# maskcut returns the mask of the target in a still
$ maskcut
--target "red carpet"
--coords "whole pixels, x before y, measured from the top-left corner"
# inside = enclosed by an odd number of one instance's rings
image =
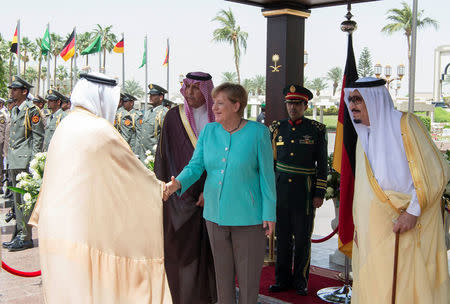
[[[333,271],[313,266],[311,266],[308,290],[308,296],[300,296],[296,294],[295,290],[291,290],[279,293],[273,293],[268,291],[269,286],[275,283],[275,270],[274,266],[267,266],[262,269],[260,284],[260,294],[275,298],[292,303],[310,304],[321,303],[327,303],[318,298],[316,294],[318,290],[326,287],[343,286],[342,282],[330,277],[337,277],[338,272]]]

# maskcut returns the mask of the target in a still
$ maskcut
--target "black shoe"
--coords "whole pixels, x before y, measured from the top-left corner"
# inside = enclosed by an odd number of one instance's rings
[[[274,284],[269,287],[269,291],[272,292],[282,292],[286,291],[290,289],[290,286],[288,285],[277,283],[275,284]]]
[[[10,210],[9,213],[8,212],[5,216],[5,222],[8,223],[14,218],[15,220],[15,213]]]
[[[307,296],[308,292],[307,288],[298,288],[297,290],[296,288],[296,293],[301,296]]]
[[[12,198],[13,194],[10,190],[9,193],[7,190],[4,196],[4,198],[8,199],[6,198]]]
[[[14,242],[14,239],[8,242],[4,242],[2,243],[2,247],[8,249],[9,246],[12,245],[13,241]]]
[[[32,240],[24,241],[17,238],[16,238],[11,245],[7,247],[9,251],[15,252],[13,251],[19,251],[34,247]]]

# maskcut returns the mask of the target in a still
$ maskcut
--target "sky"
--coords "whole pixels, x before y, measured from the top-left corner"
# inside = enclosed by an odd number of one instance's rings
[[[228,44],[212,42],[212,32],[219,25],[212,20],[221,9],[231,8],[241,29],[248,33],[247,50],[241,57],[241,78],[251,78],[258,74],[265,75],[266,41],[267,22],[259,7],[243,5],[222,0],[126,0],[81,0],[65,2],[58,0],[43,0],[39,1],[21,0],[19,10],[14,1],[2,2],[0,32],[5,39],[11,40],[14,32],[17,20],[21,19],[21,36],[33,39],[42,37],[48,22],[52,31],[66,37],[76,25],[78,33],[93,30],[98,23],[104,26],[113,25],[112,30],[119,38],[123,32],[125,36],[125,80],[134,79],[145,85],[145,68],[138,69],[142,61],[144,45],[144,36],[148,35],[148,82],[166,86],[166,67],[162,66],[166,48],[166,38],[170,39],[170,95],[179,92],[178,76],[193,71],[205,71],[211,74],[216,85],[222,82],[222,72],[235,71],[232,48]],[[401,63],[407,65],[407,50],[406,37],[400,32],[389,36],[379,31],[386,23],[386,13],[391,8],[401,8],[401,0],[385,0],[352,5],[353,19],[359,24],[353,39],[355,54],[357,61],[363,48],[368,47],[371,53],[373,64],[390,65],[394,68]],[[310,17],[306,20],[305,37],[305,48],[310,56],[304,73],[309,79],[326,76],[328,70],[336,66],[344,67],[346,54],[346,34],[340,30],[340,23],[345,20],[346,6],[312,9]],[[424,15],[439,21],[439,29],[429,27],[418,31],[416,79],[416,92],[432,92],[434,72],[434,49],[441,45],[450,45],[450,19],[448,15],[450,8],[450,0],[419,0],[419,9],[425,9]],[[111,53],[106,55],[106,74],[122,78],[122,61],[121,54]],[[89,62],[93,70],[98,70],[98,55],[90,55]],[[404,77],[399,95],[407,95],[408,80]],[[330,81],[329,86],[321,95],[331,95],[332,86]],[[443,66],[450,62],[450,56],[445,56],[442,61]],[[76,63],[81,69],[85,61],[82,57]],[[60,57],[57,64],[64,64]],[[412,0],[405,1],[412,6]]]

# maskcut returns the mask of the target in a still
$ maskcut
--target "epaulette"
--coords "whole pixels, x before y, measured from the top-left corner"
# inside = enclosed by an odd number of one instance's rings
[[[278,129],[280,125],[280,121],[276,120],[274,120],[269,127],[270,132],[272,132],[272,133],[277,129]]]
[[[325,130],[326,126],[326,125],[315,120],[311,120],[312,125],[314,126],[321,131]]]

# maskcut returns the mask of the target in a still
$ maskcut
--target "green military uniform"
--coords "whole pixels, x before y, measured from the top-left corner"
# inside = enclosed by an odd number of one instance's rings
[[[138,135],[142,122],[143,115],[142,112],[134,108],[129,111],[122,107],[116,112],[116,127],[121,135],[130,146],[134,154],[139,155],[140,151],[140,147],[138,143]],[[125,101],[136,100],[136,98],[130,95],[125,93],[126,94],[121,94],[121,98]]]
[[[27,99],[18,106],[14,107],[11,112],[11,121],[9,145],[7,157],[7,161],[13,180],[13,186],[15,187],[17,183],[16,178],[18,174],[27,170],[30,162],[36,153],[41,152],[44,138],[44,128],[43,121],[40,110],[34,105],[32,101]],[[21,194],[14,193],[14,200],[16,219],[16,226],[17,242],[14,246],[18,248],[22,248],[21,244],[25,241],[29,243],[31,240],[31,227],[28,225],[23,226],[23,223],[27,223],[30,215],[25,216],[19,206],[23,203]],[[32,86],[18,76],[14,76],[12,84],[8,88],[31,88]],[[7,248],[12,250],[11,246]]]
[[[157,106],[146,111],[143,116],[142,122],[138,136],[140,144],[140,150],[139,157],[142,162],[146,159],[145,151],[150,150],[153,154],[155,153],[162,127],[165,116],[168,110],[163,104]],[[149,85],[151,95],[160,95],[168,92],[160,86],[153,84]]]
[[[313,204],[313,197],[323,198],[325,194],[327,173],[327,138],[325,125],[313,120],[304,117],[294,122],[289,119],[274,121],[270,127],[274,153],[277,191],[277,223],[276,227],[277,247],[276,272],[276,281],[279,288],[272,291],[280,291],[288,287],[294,287],[299,294],[306,294],[309,274],[311,241],[315,211]],[[300,86],[288,86],[288,93],[285,88],[286,102],[304,102],[312,98],[312,93]],[[295,239],[294,270],[292,274],[292,260],[293,242],[292,235]],[[294,98],[306,98],[304,99],[289,99],[289,94]]]
[[[67,113],[65,112],[60,108],[54,113],[50,113],[50,114],[47,119],[47,121],[45,127],[45,133],[44,138],[43,151],[47,151],[52,137],[57,127],[61,121],[61,120],[67,116]],[[60,100],[62,101],[68,98],[55,90],[48,90],[47,100]]]

